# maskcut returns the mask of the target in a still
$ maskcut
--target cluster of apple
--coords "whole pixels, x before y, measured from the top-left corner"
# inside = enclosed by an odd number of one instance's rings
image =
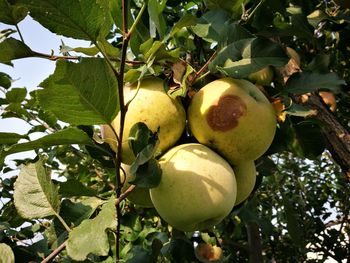
[[[123,134],[124,140],[122,147],[122,162],[127,175],[126,181],[130,181],[134,177],[128,172],[128,168],[135,158],[133,152],[130,148],[127,140],[131,127],[138,122],[144,122],[150,130],[155,131],[159,128],[159,150],[163,153],[158,160],[163,174],[160,183],[156,188],[148,189],[137,188],[127,197],[131,202],[144,207],[154,207],[161,217],[172,226],[183,231],[191,231],[207,229],[219,223],[232,211],[233,207],[244,201],[250,194],[254,188],[256,177],[256,170],[254,161],[262,155],[269,147],[274,137],[276,126],[275,112],[270,102],[256,85],[246,80],[240,79],[224,78],[213,81],[200,89],[193,97],[187,111],[183,106],[180,100],[170,98],[164,90],[163,81],[154,77],[142,79],[140,86],[132,85],[125,88],[125,100],[129,101]],[[116,151],[117,145],[113,131],[107,126],[102,126],[101,131],[102,136]],[[193,143],[179,144],[179,140],[187,124],[197,142]],[[111,125],[118,133],[120,117],[118,115]],[[129,187],[127,182],[124,188]]]

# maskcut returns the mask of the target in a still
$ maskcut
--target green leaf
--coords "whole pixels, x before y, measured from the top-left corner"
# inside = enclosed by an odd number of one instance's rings
[[[139,122],[134,124],[130,130],[128,140],[130,148],[132,149],[135,156],[143,150],[149,144],[149,140],[154,136],[152,131],[150,130],[146,124],[142,122]]]
[[[0,63],[6,64],[12,66],[14,65],[10,62],[13,60],[22,58],[31,57],[36,55],[29,47],[22,42],[13,38],[8,38],[1,42],[0,43]]]
[[[103,205],[101,210],[99,214],[93,219],[88,219],[84,220],[81,224],[72,230],[69,234],[66,247],[68,255],[74,260],[85,260],[87,256],[91,253],[100,256],[107,256],[110,248],[106,231],[109,229],[115,230],[116,226],[116,217],[115,198],[116,197],[112,196],[107,203]]]
[[[137,186],[137,187],[150,189],[158,186],[161,180],[162,171],[158,162],[156,159],[152,158],[145,163],[141,165],[138,166],[136,172],[134,173],[136,178],[128,183],[133,184]]]
[[[14,185],[14,200],[17,211],[23,217],[28,219],[41,218],[58,214],[60,206],[60,201],[58,195],[58,188],[52,183],[49,175],[46,171],[41,161],[29,164],[22,168]]]
[[[81,130],[77,128],[70,127],[51,134],[45,136],[36,140],[24,143],[16,144],[4,149],[4,150],[0,155],[3,159],[7,155],[15,153],[33,150],[41,148],[45,148],[58,145],[63,145],[78,144],[89,145],[94,146],[93,142],[87,134]]]
[[[346,82],[342,79],[339,78],[337,74],[332,72],[324,74],[320,73],[313,72],[309,72],[303,71],[305,72],[299,72],[292,75],[288,80],[286,84],[286,88],[283,91],[284,94],[292,93],[297,94],[304,94],[309,92],[313,92],[319,90],[330,90],[336,93],[339,91],[339,85],[346,85]]]
[[[5,144],[9,145],[17,143],[20,139],[27,139],[29,138],[25,135],[22,135],[15,133],[0,132],[0,145],[4,145]]]
[[[164,9],[165,5],[167,1],[165,0],[149,0],[148,3],[148,11],[150,18],[150,19],[154,24],[161,38],[163,38],[165,36],[166,30],[166,26],[164,18],[162,13]]]
[[[213,10],[206,13],[201,17],[198,20],[196,25],[192,27],[193,32],[198,36],[209,42],[218,42],[223,38],[226,27],[229,20],[228,14],[224,11],[219,9],[217,10]]]
[[[37,92],[39,103],[43,108],[53,113],[61,120],[73,124],[89,125],[109,123],[113,120],[119,110],[118,85],[115,76],[113,72],[105,60],[97,58],[84,58],[80,63],[76,63],[65,61],[57,61],[55,73],[45,80],[40,84],[44,89]]]
[[[74,179],[69,179],[65,182],[62,182],[58,185],[60,185],[59,190],[60,195],[65,197],[82,196],[94,196],[98,193],[92,189],[87,187],[82,183],[81,182]]]
[[[235,17],[240,16],[242,13],[242,6],[245,6],[243,5],[249,1],[247,0],[206,0],[205,2],[209,9],[214,9],[212,10],[218,9],[220,10],[221,9],[225,10],[231,14]]]
[[[246,77],[251,73],[255,72],[269,65],[277,67],[283,67],[289,60],[281,46],[267,39],[261,38],[254,38],[252,39],[245,39],[234,42],[221,50],[209,66],[209,69],[213,72],[219,71],[228,76],[236,78],[242,78]]]
[[[192,15],[187,14],[183,16],[182,16],[178,22],[174,25],[170,33],[169,32],[169,37],[173,37],[176,33],[184,27],[187,27],[192,26],[196,24],[196,17]]]
[[[14,253],[13,252],[11,248],[11,247],[4,243],[0,243],[0,250],[1,260],[0,258],[1,263],[14,263],[15,261]]]
[[[12,80],[10,76],[5,73],[1,72],[0,73],[0,86],[6,89],[10,88],[11,86],[11,84]]]
[[[6,98],[9,103],[21,103],[25,98],[27,94],[27,89],[25,88],[13,88],[6,93]]]
[[[109,4],[107,0],[83,0],[85,1],[74,0],[19,0],[30,12],[31,17],[32,17],[46,28],[57,34],[78,39],[82,39],[96,41],[98,36],[105,37],[108,33],[112,24],[112,19],[109,10]]]
[[[3,23],[11,25],[15,25],[19,22],[24,19],[27,14],[27,10],[22,6],[16,5],[12,5],[6,0],[0,0],[0,22]]]
[[[90,197],[88,198],[79,198],[78,200],[74,201],[68,199],[64,199],[61,204],[60,215],[63,219],[68,225],[77,226],[84,220],[89,218],[95,212],[98,207],[104,203],[104,201],[98,198],[94,197]],[[49,237],[51,243],[56,242],[56,246],[64,242],[67,238],[68,234],[66,229],[56,217],[47,233],[48,233]]]

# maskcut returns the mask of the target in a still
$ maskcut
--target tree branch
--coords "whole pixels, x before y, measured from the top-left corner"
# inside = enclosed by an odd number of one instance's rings
[[[47,263],[51,261],[53,259],[64,249],[65,249],[66,245],[66,241],[63,243],[58,247],[51,253],[45,258],[40,262],[43,263]]]
[[[249,248],[249,262],[252,263],[261,263],[263,262],[262,253],[262,248],[261,243],[260,232],[259,227],[256,222],[250,221],[245,224],[247,232]]]

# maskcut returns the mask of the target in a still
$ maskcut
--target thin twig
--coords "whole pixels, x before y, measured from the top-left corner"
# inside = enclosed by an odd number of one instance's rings
[[[64,249],[65,249],[66,245],[66,241],[63,243],[53,251],[45,258],[40,262],[43,263],[47,263],[51,261],[53,259]]]
[[[25,43],[23,36],[21,33],[20,29],[19,28],[17,23],[15,26],[20,38],[23,43]]]
[[[218,52],[217,49],[206,62],[195,74],[195,75],[192,79],[190,83],[190,85],[193,85],[196,81],[203,73],[208,67],[209,65],[216,56]]]

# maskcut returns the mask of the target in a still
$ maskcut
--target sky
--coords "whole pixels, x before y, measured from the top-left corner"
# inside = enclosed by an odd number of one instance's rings
[[[0,63],[0,71],[5,73],[15,80],[12,84],[12,87],[26,87],[29,92],[37,88],[39,84],[51,74],[54,72],[56,62],[45,59],[37,58],[26,58],[12,61],[14,65],[13,67],[5,65]],[[63,39],[65,45],[73,47],[81,46],[84,47],[89,47],[89,42],[77,40],[70,38],[66,38],[52,33],[28,16],[19,23],[19,28],[26,44],[33,50],[42,53],[51,54],[53,49],[55,55],[59,55],[59,48]],[[31,127],[25,122],[19,119],[14,118],[2,119],[0,116],[0,132],[13,132],[21,134],[25,134]],[[14,154],[7,157],[5,162],[17,158],[24,158],[35,155],[32,152],[25,152],[27,153]],[[14,26],[0,23],[0,31],[9,28],[16,30]],[[19,39],[19,35],[15,33],[10,36]],[[0,97],[4,97],[4,93],[0,92]],[[2,114],[2,110],[0,107],[0,115]],[[33,135],[34,136],[40,136],[39,134]]]

